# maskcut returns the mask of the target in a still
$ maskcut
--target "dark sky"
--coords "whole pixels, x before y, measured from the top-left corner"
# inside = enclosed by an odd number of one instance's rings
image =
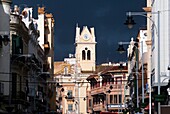
[[[62,61],[64,57],[68,57],[69,53],[75,53],[75,48],[74,44],[75,38],[75,31],[76,23],[78,23],[81,28],[84,26],[95,27],[95,31],[97,43],[96,48],[96,62],[97,64],[105,62],[117,62],[126,60],[126,54],[120,55],[116,50],[118,47],[118,41],[124,41],[129,42],[131,37],[135,38],[140,27],[145,26],[146,18],[139,16],[135,16],[134,19],[137,24],[131,29],[129,29],[123,24],[126,19],[126,11],[143,11],[142,7],[146,6],[145,0],[13,0],[12,6],[15,4],[19,5],[22,9],[25,5],[30,6],[35,10],[34,14],[36,17],[37,7],[40,6],[45,6],[47,12],[53,14],[55,21],[55,61]]]

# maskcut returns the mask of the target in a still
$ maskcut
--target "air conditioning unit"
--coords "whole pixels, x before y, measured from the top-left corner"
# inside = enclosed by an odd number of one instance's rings
[[[3,95],[4,93],[4,83],[0,82],[0,94]]]

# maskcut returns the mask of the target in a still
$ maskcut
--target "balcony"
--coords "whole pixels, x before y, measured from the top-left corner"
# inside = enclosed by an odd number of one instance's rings
[[[98,87],[94,88],[91,89],[91,95],[96,95],[97,94],[104,93],[105,89],[105,87],[103,85],[102,87]]]
[[[124,84],[112,84],[113,89],[112,87],[112,89],[115,91],[118,90],[119,91],[123,89],[124,91]],[[110,86],[109,84],[109,87],[107,87],[108,90]]]
[[[67,96],[64,98],[70,101],[74,101],[74,97],[72,96]]]
[[[76,114],[76,111],[69,110],[65,112],[68,112],[66,113],[64,114]]]
[[[119,91],[124,90],[124,84],[108,84],[104,86],[91,88],[91,95],[101,94],[106,92],[106,91],[110,89],[110,85],[112,85],[113,88],[111,88],[115,91]]]
[[[30,105],[30,103],[31,102],[27,101],[27,96],[25,92],[23,91],[19,91],[14,93],[17,95],[13,96],[12,94],[11,103],[14,104],[19,104],[27,106],[26,107]],[[4,102],[9,101],[9,99],[7,96],[5,99],[5,96],[3,100],[6,101]]]
[[[94,104],[93,109],[95,111],[104,111],[105,109],[105,105],[102,103],[98,104]]]
[[[72,96],[69,96],[65,98],[69,99],[74,99],[74,97]]]

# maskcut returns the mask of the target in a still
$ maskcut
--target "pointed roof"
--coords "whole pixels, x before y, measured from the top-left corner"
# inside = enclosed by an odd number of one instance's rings
[[[54,73],[55,75],[59,75],[64,73],[64,68],[67,67],[68,67],[68,73],[70,74],[74,73],[73,72],[71,68],[71,65],[70,64],[63,61],[58,61],[60,62],[54,62]]]
[[[87,26],[83,26],[83,29],[81,33],[82,34],[85,32],[91,35],[91,33],[88,28]]]

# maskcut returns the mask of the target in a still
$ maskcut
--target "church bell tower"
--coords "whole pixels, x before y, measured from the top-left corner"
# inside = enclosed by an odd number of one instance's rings
[[[81,32],[80,30],[80,26],[79,28],[77,24],[76,29],[76,33],[75,40],[76,50],[75,54],[77,62],[80,66],[81,67],[81,71],[86,71],[84,72],[88,71],[87,72],[95,71],[96,58],[96,54],[95,45],[96,45],[95,36],[94,28],[93,27],[89,29],[88,28],[87,26],[84,26]]]

